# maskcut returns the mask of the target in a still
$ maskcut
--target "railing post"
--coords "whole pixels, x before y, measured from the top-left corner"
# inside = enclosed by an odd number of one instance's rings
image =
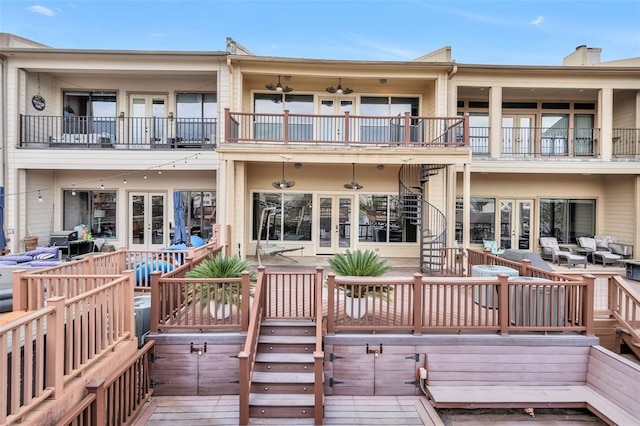
[[[529,270],[531,266],[531,260],[529,259],[522,259],[521,264],[521,268],[520,275],[522,276],[526,276],[526,277],[530,276],[530,274]]]
[[[239,362],[239,426],[249,425],[249,359],[249,355],[246,351],[241,351],[238,356]]]
[[[614,280],[613,276],[609,276],[608,281],[607,290],[608,294],[607,299],[607,307],[609,311],[609,318],[613,318],[612,312],[619,311],[617,296],[617,287]]]
[[[335,293],[335,273],[329,273],[327,277],[327,285],[328,289],[327,302],[327,334],[331,335],[335,334]]]
[[[288,145],[289,139],[289,110],[284,110],[283,121],[283,142]]]
[[[47,318],[46,361],[46,370],[45,383],[46,387],[52,388],[54,392],[54,399],[61,397],[63,393],[64,383],[64,354],[66,342],[74,336],[65,336],[64,330],[65,316],[64,308],[66,300],[64,296],[57,296],[46,300],[46,305],[54,307],[54,312]]]
[[[323,290],[323,267],[317,265],[316,269],[315,284],[315,290],[314,288],[316,304],[314,308],[314,316],[322,321],[322,311],[317,312],[318,309],[322,309],[323,293],[322,288]]]
[[[134,298],[135,294],[136,270],[128,270],[123,272],[123,275],[129,277],[126,283],[126,287],[122,293],[127,294],[127,296],[123,302],[124,304],[124,312],[125,330],[129,332],[130,338],[134,341],[137,337],[135,331]]]
[[[162,302],[160,296],[160,288],[159,280],[161,276],[162,272],[160,271],[153,271],[151,274],[151,280],[150,284],[151,288],[151,294],[150,321],[150,331],[153,333],[157,333],[160,320],[160,306]]]
[[[229,142],[230,116],[230,108],[225,108],[224,111],[224,127],[225,125],[224,134],[224,142]]]
[[[483,264],[485,265],[489,265],[489,261],[490,249],[484,249],[483,252]]]
[[[405,112],[404,117],[404,143],[405,145],[409,144],[410,140],[410,125],[411,119],[410,114],[409,112]]]
[[[463,145],[465,146],[469,146],[470,135],[469,132],[470,131],[469,127],[469,118],[470,114],[469,113],[465,113],[463,117]]]
[[[95,395],[94,408],[91,412],[91,425],[98,426],[103,426],[106,424],[105,417],[106,412],[105,389],[104,387],[105,381],[104,379],[100,379],[89,382],[86,386],[87,392]]]
[[[345,114],[344,119],[345,121],[343,130],[344,134],[344,141],[347,145],[350,141],[350,115],[349,111],[346,111]]]
[[[244,271],[241,275],[241,332],[247,332],[250,318],[250,271]]]
[[[82,258],[83,263],[82,268],[83,274],[90,275],[95,275],[95,263],[94,254],[87,254]]]
[[[418,273],[413,273],[413,293],[414,298],[413,302],[413,334],[417,336],[417,335],[421,335],[422,327],[423,300],[422,291],[423,287],[422,274]]]
[[[27,281],[22,277],[27,274],[27,270],[17,270],[13,272],[12,280],[13,290],[12,294],[13,302],[13,311],[17,311],[28,310],[28,296]]]
[[[584,316],[584,322],[586,329],[585,334],[588,336],[594,336],[594,308],[595,282],[596,276],[589,274],[583,276],[586,285],[584,294],[582,311]]]
[[[499,284],[498,285],[498,313],[500,329],[500,335],[508,335],[509,316],[511,307],[509,305],[509,289],[508,280],[509,276],[506,274],[499,274],[498,277]]]

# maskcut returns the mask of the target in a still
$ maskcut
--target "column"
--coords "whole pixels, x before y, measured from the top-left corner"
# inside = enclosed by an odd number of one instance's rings
[[[493,86],[490,88],[489,101],[489,150],[491,158],[500,158],[502,151],[502,87],[497,86]]]

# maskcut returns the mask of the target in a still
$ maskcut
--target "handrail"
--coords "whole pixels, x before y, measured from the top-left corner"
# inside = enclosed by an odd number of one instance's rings
[[[608,304],[611,314],[618,322],[620,327],[631,337],[633,341],[640,344],[640,334],[638,331],[640,328],[640,300],[633,289],[619,276],[613,276],[609,278],[609,297]]]
[[[257,280],[254,295],[254,300],[249,321],[247,332],[247,337],[242,351],[238,354],[239,362],[239,425],[249,425],[249,397],[253,373],[253,368],[259,339],[258,339],[263,316],[266,294],[266,275],[264,266],[258,266]]]
[[[316,425],[322,425],[324,418],[324,362],[323,339],[322,321],[323,315],[323,290],[323,267],[316,267],[315,287],[316,301],[315,314],[316,330],[315,339],[316,337],[315,348],[313,353],[314,363],[314,416]]]

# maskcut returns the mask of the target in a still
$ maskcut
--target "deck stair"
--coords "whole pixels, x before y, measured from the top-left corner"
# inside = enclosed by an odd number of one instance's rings
[[[308,320],[281,320],[267,319],[262,321],[249,398],[249,417],[254,418],[314,418],[314,364],[313,353],[315,346],[315,322]]]

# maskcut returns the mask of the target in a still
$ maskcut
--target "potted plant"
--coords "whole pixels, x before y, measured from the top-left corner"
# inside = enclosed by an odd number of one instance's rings
[[[240,283],[228,283],[201,282],[191,284],[189,290],[189,300],[199,300],[203,307],[208,305],[212,316],[214,316],[218,319],[223,319],[229,317],[233,305],[237,305],[240,299],[241,293]],[[244,271],[250,270],[250,266],[248,262],[236,256],[227,256],[220,254],[210,256],[190,271],[186,273],[185,278],[236,278],[240,277]]]
[[[336,275],[345,276],[376,277],[381,276],[389,270],[390,268],[385,259],[381,259],[378,254],[370,250],[357,250],[353,251],[347,250],[346,252],[337,254],[329,260],[329,264]],[[342,287],[345,291],[346,313],[353,318],[362,318],[366,312],[366,295],[383,298],[387,297],[391,287],[384,285],[347,285]]]

